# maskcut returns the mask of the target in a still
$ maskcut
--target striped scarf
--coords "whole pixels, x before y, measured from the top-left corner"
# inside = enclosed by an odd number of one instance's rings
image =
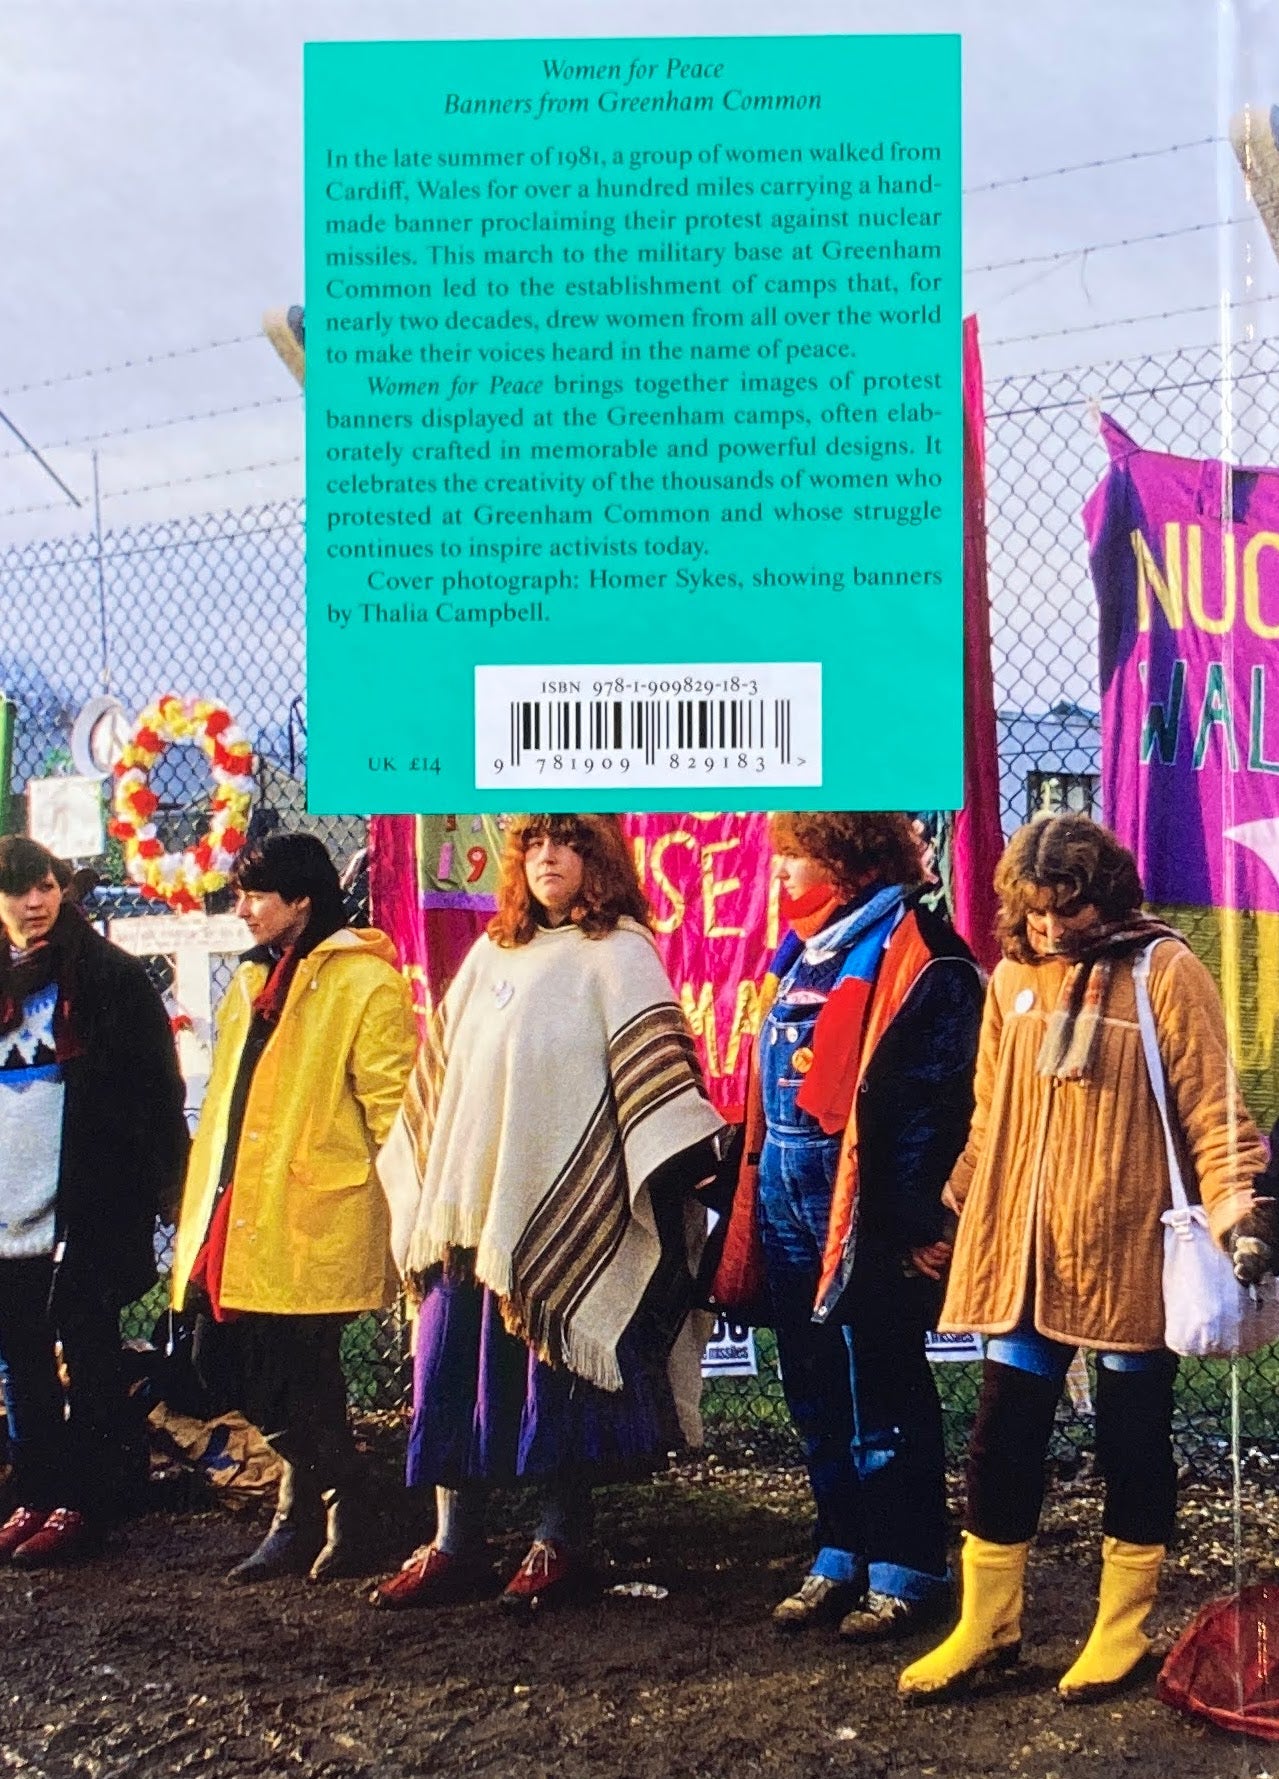
[[[1138,913],[1121,923],[1105,928],[1079,956],[1065,978],[1057,1002],[1048,1020],[1035,1067],[1038,1076],[1078,1082],[1089,1080],[1115,963],[1158,939],[1170,938],[1185,944],[1184,934],[1152,917]]]

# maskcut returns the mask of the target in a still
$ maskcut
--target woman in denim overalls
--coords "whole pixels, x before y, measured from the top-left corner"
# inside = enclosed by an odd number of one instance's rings
[[[772,1614],[782,1631],[840,1619],[840,1635],[857,1642],[898,1635],[945,1612],[950,1597],[941,1412],[924,1348],[949,1250],[941,1190],[966,1133],[981,1002],[979,973],[961,940],[919,904],[915,890],[923,875],[917,843],[906,816],[828,813],[774,815],[771,825],[791,931],[774,961],[779,987],[760,1034],[757,1071],[766,1131],[758,1166],[758,1215],[784,1391],[804,1447],[816,1511],[816,1555],[807,1578]],[[840,1169],[856,1101],[856,1212],[847,1230],[838,1227]]]

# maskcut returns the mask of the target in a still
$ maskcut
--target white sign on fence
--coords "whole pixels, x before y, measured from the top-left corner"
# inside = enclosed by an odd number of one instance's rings
[[[758,1371],[753,1332],[750,1327],[732,1324],[721,1316],[716,1318],[710,1339],[704,1351],[702,1370],[704,1377],[737,1377],[756,1376]]]
[[[932,1363],[980,1361],[983,1357],[983,1340],[981,1335],[972,1333],[950,1333],[940,1334],[934,1331],[926,1334],[926,1354]]]
[[[115,945],[135,956],[164,956],[174,959],[173,996],[179,1021],[177,1037],[180,1064],[187,1087],[187,1111],[197,1113],[206,1089],[212,1058],[212,959],[218,955],[236,956],[252,948],[254,940],[243,922],[233,914],[190,914],[118,919],[108,922],[108,937]]]
[[[28,831],[31,837],[62,859],[87,859],[100,857],[105,849],[102,785],[98,778],[63,776],[29,780],[27,785]]]

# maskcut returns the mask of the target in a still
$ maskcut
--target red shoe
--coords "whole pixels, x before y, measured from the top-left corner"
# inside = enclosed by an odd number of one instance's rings
[[[519,1568],[500,1597],[501,1606],[514,1613],[531,1613],[546,1606],[562,1602],[586,1591],[590,1582],[590,1570],[569,1548],[548,1540],[535,1540]]]
[[[472,1599],[484,1590],[485,1575],[481,1566],[469,1559],[452,1555],[431,1544],[419,1548],[406,1561],[398,1572],[379,1583],[369,1596],[369,1603],[375,1607],[394,1610]]]
[[[90,1527],[85,1515],[76,1510],[57,1507],[43,1520],[43,1524],[11,1553],[10,1562],[17,1567],[36,1567],[60,1563],[84,1554],[90,1543]]]
[[[0,1529],[0,1562],[8,1562],[17,1548],[32,1537],[45,1523],[50,1510],[19,1506],[11,1514]]]

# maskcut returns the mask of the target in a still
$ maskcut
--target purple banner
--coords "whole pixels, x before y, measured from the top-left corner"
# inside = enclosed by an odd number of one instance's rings
[[[1151,902],[1279,912],[1279,471],[1241,468],[1143,450],[1112,419],[1104,418],[1101,433],[1111,458],[1109,472],[1083,508],[1100,617],[1103,814],[1107,822],[1134,852]]]

